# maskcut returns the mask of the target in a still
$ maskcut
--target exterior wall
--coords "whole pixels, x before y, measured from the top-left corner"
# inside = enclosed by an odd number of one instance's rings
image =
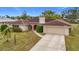
[[[8,25],[11,29],[13,26],[9,24],[5,24]]]
[[[69,27],[67,26],[54,26],[48,25],[44,25],[43,28],[43,32],[46,33],[51,34],[55,34],[66,35],[66,36],[69,35]]]
[[[23,29],[21,30],[23,31],[27,31],[28,29],[28,25],[19,25],[19,28]]]

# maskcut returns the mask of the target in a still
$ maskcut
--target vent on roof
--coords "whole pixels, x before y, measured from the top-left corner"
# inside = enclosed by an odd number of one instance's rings
[[[41,24],[45,24],[45,17],[39,17],[39,23]]]

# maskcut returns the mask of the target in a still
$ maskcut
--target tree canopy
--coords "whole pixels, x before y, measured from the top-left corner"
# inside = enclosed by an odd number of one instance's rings
[[[67,10],[65,10],[61,12],[62,18],[66,19],[67,21],[74,22],[78,19],[79,19],[79,8],[78,7],[74,7],[72,8],[71,8]]]
[[[45,10],[47,11],[42,12],[42,16],[43,16],[48,19],[60,19],[61,18],[59,14],[57,14],[54,12],[50,10]]]
[[[22,17],[20,18],[25,20],[27,17],[27,15],[25,11],[24,11],[20,17]]]

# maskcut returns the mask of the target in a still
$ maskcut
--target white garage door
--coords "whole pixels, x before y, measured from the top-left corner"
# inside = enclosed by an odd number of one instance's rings
[[[57,27],[53,26],[55,27],[51,26],[44,26],[44,31],[43,29],[44,33],[46,33],[50,34],[48,33],[53,34],[65,34],[63,35],[68,34],[68,28],[61,27]]]

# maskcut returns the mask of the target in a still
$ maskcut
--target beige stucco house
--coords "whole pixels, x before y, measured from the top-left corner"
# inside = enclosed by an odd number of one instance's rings
[[[64,20],[61,19],[59,20],[45,19],[45,17],[40,17],[38,18],[34,18],[27,20],[23,20],[9,21],[5,22],[5,21],[0,22],[0,23],[4,23],[8,25],[17,27],[18,25],[22,30],[23,31],[27,31],[30,24],[32,28],[32,30],[35,30],[36,25],[42,25],[43,27],[43,33],[52,34],[67,35],[65,36],[69,35],[69,31],[70,25],[69,23],[64,21]]]

